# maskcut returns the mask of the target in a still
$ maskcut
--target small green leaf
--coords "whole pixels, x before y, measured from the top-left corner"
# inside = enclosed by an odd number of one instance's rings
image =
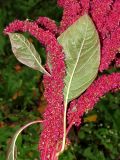
[[[38,121],[34,121],[29,123],[26,125],[22,127],[16,132],[11,141],[10,145],[8,149],[6,160],[16,160],[17,158],[17,148],[15,144],[17,139],[19,135],[24,129],[33,124],[40,123],[43,121],[39,120]]]
[[[41,73],[45,73],[50,76],[50,75],[44,68],[41,64],[41,60],[40,56],[34,47],[34,45],[27,40],[22,34],[18,33],[10,33],[8,34],[11,42],[12,48],[12,50],[17,59],[22,63],[34,69],[43,72]]]
[[[100,63],[100,43],[98,34],[94,25],[92,21],[89,16],[86,13],[85,15],[81,17],[72,25],[64,32],[58,37],[58,41],[61,45],[65,54],[66,72],[66,76],[64,81],[65,83],[64,93],[65,103],[66,104],[77,97],[85,91],[93,81],[95,78],[98,72],[98,68]]]

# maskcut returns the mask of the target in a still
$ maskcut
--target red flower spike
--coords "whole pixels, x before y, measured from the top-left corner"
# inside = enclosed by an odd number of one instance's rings
[[[19,31],[25,32],[27,31],[32,35],[37,38],[40,42],[46,46],[47,53],[48,52],[49,52],[51,59],[52,66],[52,70],[51,77],[44,75],[44,80],[45,92],[44,94],[48,104],[47,108],[44,114],[43,131],[41,135],[39,149],[41,152],[41,158],[44,159],[51,159],[52,154],[55,148],[60,142],[62,140],[63,132],[63,90],[64,86],[63,81],[65,74],[64,54],[62,53],[62,49],[60,45],[58,44],[56,39],[53,34],[47,31],[40,29],[36,23],[26,21],[22,22],[22,21],[17,20],[13,22],[5,29],[5,33]],[[46,147],[46,143],[47,141],[47,145]],[[59,77],[58,75],[59,72]]]
[[[99,99],[107,93],[113,90],[118,89],[120,88],[120,73],[114,73],[110,75],[103,75],[99,78],[89,87],[85,93],[76,100],[73,101],[70,105],[70,107],[68,113],[68,119],[69,125],[72,122],[76,123],[76,125],[79,125],[81,123],[80,119],[87,110],[91,110],[99,100]]]
[[[63,15],[61,23],[59,30],[60,34],[61,33],[65,30],[79,18],[81,13],[81,9],[79,3],[78,4],[77,0],[65,0],[63,4],[63,2],[62,0],[60,4],[63,5],[64,3],[64,8]]]
[[[51,18],[43,17],[39,17],[36,21],[37,24],[45,28],[45,29],[50,31],[51,33],[56,34],[58,33],[57,25],[56,25],[55,21],[50,19]]]

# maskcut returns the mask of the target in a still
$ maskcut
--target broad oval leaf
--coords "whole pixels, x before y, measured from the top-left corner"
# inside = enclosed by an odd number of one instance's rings
[[[12,48],[12,50],[17,59],[22,63],[34,69],[43,72],[41,73],[45,73],[50,76],[50,75],[44,68],[41,64],[41,60],[40,56],[34,47],[34,45],[27,40],[22,34],[18,33],[10,33],[8,34],[11,42]]]
[[[16,147],[17,148],[15,144],[17,139],[19,135],[24,129],[33,124],[39,123],[43,122],[40,120],[36,120],[38,121],[34,121],[29,123],[22,127],[16,132],[11,141],[10,145],[8,149],[6,160],[16,160],[17,158],[17,152],[16,149],[17,151]]]
[[[92,21],[89,16],[86,14],[81,17],[72,25],[64,32],[58,37],[58,41],[61,45],[65,54],[66,72],[66,76],[64,80],[65,83],[64,94],[65,103],[67,103],[74,99],[84,92],[93,81],[97,75],[98,69],[100,62],[100,43],[98,34],[94,25]]]

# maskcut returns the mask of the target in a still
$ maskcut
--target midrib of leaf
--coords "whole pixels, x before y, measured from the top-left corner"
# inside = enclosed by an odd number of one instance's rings
[[[69,82],[67,91],[64,104],[64,124],[63,139],[61,151],[62,153],[64,151],[66,139],[66,122],[67,110],[68,98],[71,84],[74,74],[75,71],[80,57],[83,46],[86,38],[86,36],[88,25],[88,21],[87,21],[85,34],[81,47],[78,55],[77,60],[73,69],[73,71],[71,75],[70,81]]]
[[[43,68],[45,67],[42,67],[42,64],[41,66],[38,60],[33,53],[27,44],[17,35],[16,35],[18,39],[20,39],[28,49],[33,57],[34,57],[40,68],[42,68],[43,72],[44,70],[44,74],[45,72],[48,76],[52,76]]]
[[[86,62],[87,64],[92,57],[93,57],[94,53],[90,56],[90,57],[82,66],[79,71],[86,65]],[[90,77],[92,78],[88,81],[82,84],[80,87],[84,86],[85,84],[92,80],[93,77]],[[81,78],[83,78],[88,74],[88,72],[85,76],[84,74],[84,77]],[[71,75],[69,73],[66,74]],[[66,89],[66,86],[65,87]],[[69,95],[68,94],[68,96],[69,96]]]

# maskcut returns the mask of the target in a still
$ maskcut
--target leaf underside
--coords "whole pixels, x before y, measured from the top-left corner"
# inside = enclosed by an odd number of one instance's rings
[[[27,40],[22,34],[18,33],[9,33],[9,37],[11,42],[12,48],[12,50],[17,59],[22,63],[30,67],[43,73],[46,73],[48,76],[49,74],[44,68],[41,64],[41,60],[40,56],[34,47],[34,45]]]
[[[58,41],[63,48],[64,54],[65,54],[66,72],[66,76],[64,80],[65,85],[64,90],[64,98],[66,102],[67,103],[81,95],[89,86],[93,81],[95,78],[97,74],[100,62],[100,43],[98,34],[94,25],[92,21],[89,16],[86,13],[85,15],[81,17],[72,25],[64,32],[58,37]]]

